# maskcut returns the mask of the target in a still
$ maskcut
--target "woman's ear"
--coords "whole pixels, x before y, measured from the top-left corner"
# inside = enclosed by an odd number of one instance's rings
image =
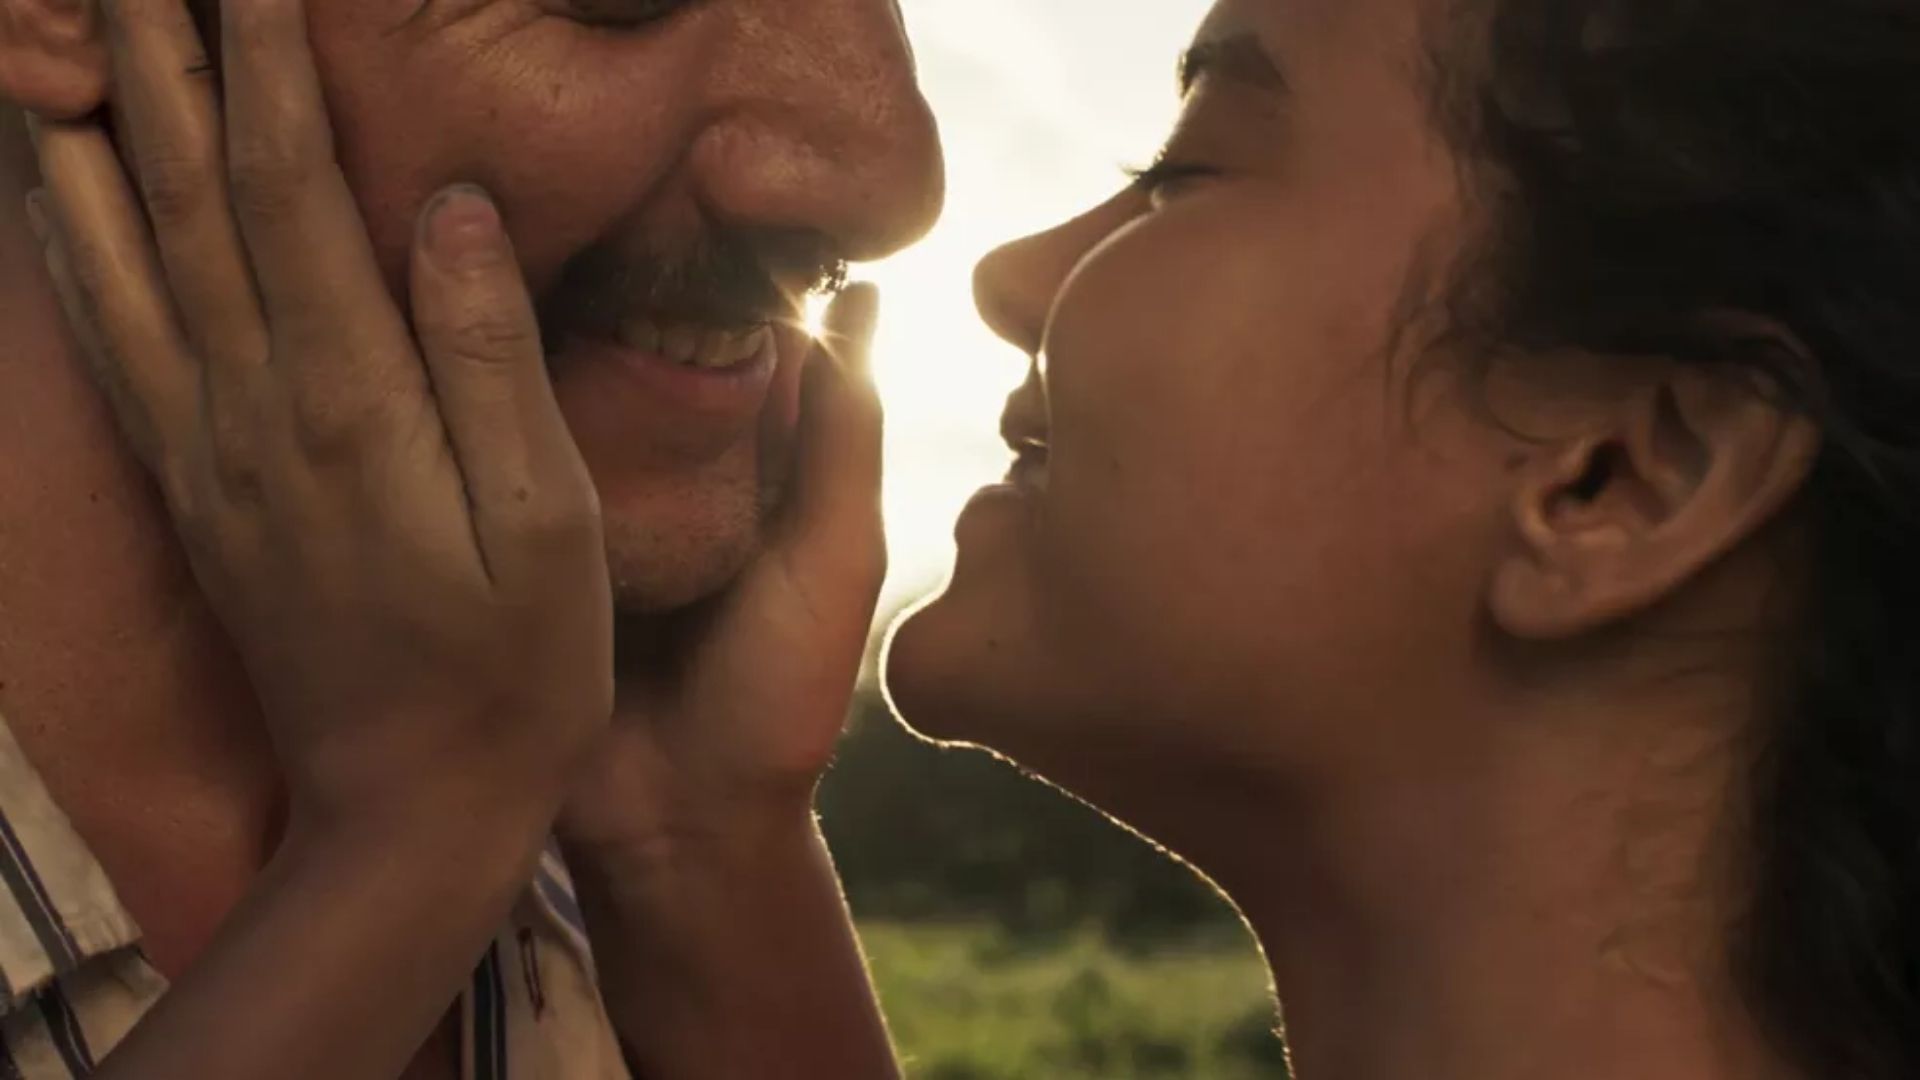
[[[0,98],[51,119],[70,120],[92,113],[104,104],[108,88],[109,59],[96,0],[0,0]]]
[[[1488,602],[1495,621],[1505,632],[1527,640],[1571,638],[1652,607],[1755,533],[1786,506],[1806,482],[1820,450],[1821,438],[1813,420],[1788,411],[1740,373],[1675,366],[1651,386],[1616,402],[1578,438],[1537,445],[1519,471],[1511,521],[1514,544],[1495,571]]]

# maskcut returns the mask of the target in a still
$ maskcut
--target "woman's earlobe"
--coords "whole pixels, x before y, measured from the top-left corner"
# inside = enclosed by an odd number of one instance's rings
[[[1504,635],[1524,641],[1556,641],[1576,635],[1587,625],[1577,614],[1583,606],[1578,602],[1580,583],[1566,575],[1566,568],[1516,555],[1505,560],[1497,567],[1489,589],[1488,609],[1495,624]]]
[[[105,103],[109,81],[110,62],[96,0],[0,0],[0,99],[52,120],[74,120],[96,112]]]

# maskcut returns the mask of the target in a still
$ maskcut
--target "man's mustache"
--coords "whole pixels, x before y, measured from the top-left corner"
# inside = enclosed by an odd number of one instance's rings
[[[847,266],[827,239],[811,232],[773,232],[711,231],[689,254],[671,259],[602,242],[574,255],[546,291],[537,306],[542,333],[550,353],[570,338],[602,339],[613,335],[622,322],[639,316],[733,330],[798,319],[808,294],[836,291],[846,283]]]

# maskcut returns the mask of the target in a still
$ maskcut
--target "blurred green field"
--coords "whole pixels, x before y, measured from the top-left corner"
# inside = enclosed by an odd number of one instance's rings
[[[935,748],[908,736],[869,698],[820,794],[822,821],[865,939],[873,971],[911,1080],[1283,1080],[1285,1071],[1262,966],[1254,944],[1230,907],[1190,870],[1088,808],[981,751]]]
[[[1273,1080],[1286,1074],[1262,971],[1246,938],[1236,935],[1161,945],[1141,954],[1117,947],[1096,930],[1028,939],[989,925],[879,922],[862,927],[872,966],[910,1080]]]

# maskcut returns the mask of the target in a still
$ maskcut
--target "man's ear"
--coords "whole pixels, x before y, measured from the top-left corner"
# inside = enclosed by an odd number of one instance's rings
[[[95,112],[104,103],[108,89],[109,61],[96,0],[0,0],[0,98],[51,119],[70,120]]]
[[[1505,632],[1524,639],[1548,640],[1570,638],[1652,607],[1720,557],[1736,548],[1782,510],[1803,486],[1819,455],[1821,439],[1813,420],[1788,411],[1738,373],[1674,366],[1652,385],[1621,400],[1577,438],[1539,445],[1522,466],[1512,508],[1513,546],[1495,571],[1489,600],[1492,616]]]

